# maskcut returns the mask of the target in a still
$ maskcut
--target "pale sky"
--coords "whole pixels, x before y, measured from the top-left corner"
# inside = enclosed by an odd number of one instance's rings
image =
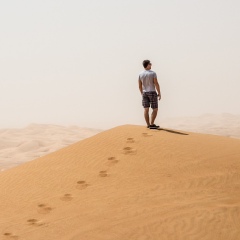
[[[194,116],[206,113],[225,113],[240,114],[240,13],[240,1],[236,0],[150,0],[146,1],[138,0],[90,0],[86,1],[78,0],[11,0],[0,2],[0,25],[1,29],[0,46],[0,107],[1,111],[0,128],[23,127],[31,123],[41,123],[79,126],[97,128],[108,128],[124,124],[138,124],[145,125],[140,93],[138,89],[138,74],[143,70],[142,61],[147,58],[153,63],[152,70],[156,72],[161,89],[162,99],[159,103],[159,113],[156,123],[159,124],[163,118],[184,116]]]

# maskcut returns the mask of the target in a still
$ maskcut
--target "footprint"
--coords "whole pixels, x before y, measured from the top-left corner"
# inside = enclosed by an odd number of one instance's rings
[[[20,238],[18,236],[13,234],[9,232],[6,232],[2,235],[4,235],[4,239],[5,239],[8,240],[6,239],[13,240],[17,240]]]
[[[39,204],[38,207],[38,212],[42,214],[46,214],[51,212],[52,208],[45,204]]]
[[[71,194],[65,194],[61,197],[59,198],[63,201],[71,201],[73,198]]]
[[[7,236],[11,236],[13,234],[9,233],[4,233],[3,235]]]
[[[134,143],[135,142],[134,138],[127,138],[127,143]]]
[[[100,171],[99,174],[100,177],[107,177],[108,175],[107,171]]]
[[[147,137],[153,136],[151,135],[153,134],[146,133],[142,133],[142,136]]]
[[[114,157],[110,157],[109,156],[108,161],[106,164],[109,166],[115,165],[115,164],[119,162],[119,160],[118,160]]]
[[[28,219],[27,221],[29,225],[38,226],[45,226],[48,225],[44,222],[40,220],[34,219]]]
[[[127,155],[131,154],[131,155],[136,153],[136,149],[134,149],[130,147],[127,147],[123,148],[123,153]]]
[[[81,190],[86,188],[86,187],[90,185],[85,182],[87,181],[80,180],[82,181],[78,181],[76,187],[76,188]]]

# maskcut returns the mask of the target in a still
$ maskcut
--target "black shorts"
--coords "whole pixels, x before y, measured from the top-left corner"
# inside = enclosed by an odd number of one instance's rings
[[[158,99],[157,92],[155,91],[152,91],[148,92],[143,92],[142,97],[142,104],[144,108],[149,108],[151,106],[152,109],[158,108]]]

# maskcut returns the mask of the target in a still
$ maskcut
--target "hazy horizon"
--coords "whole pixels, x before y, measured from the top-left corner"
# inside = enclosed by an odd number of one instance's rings
[[[239,102],[240,74],[239,66],[240,58],[240,34],[238,30],[240,23],[240,1],[192,1],[188,0],[178,1],[127,1],[115,2],[108,0],[99,1],[91,0],[87,2],[73,0],[69,1],[54,0],[44,1],[12,1],[0,2],[1,36],[0,106],[1,112],[0,128],[15,127],[22,127],[32,123],[41,123],[67,125],[75,125],[94,128],[105,128],[125,124],[144,124],[141,96],[138,89],[138,73],[143,70],[142,61],[149,58],[153,64],[151,69],[157,73],[162,93],[157,121],[161,123],[161,119],[170,117],[195,116],[207,113],[219,114],[223,113],[240,114]]]

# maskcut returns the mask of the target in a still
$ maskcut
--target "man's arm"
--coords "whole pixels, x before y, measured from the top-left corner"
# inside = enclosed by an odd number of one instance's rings
[[[142,95],[143,93],[142,84],[141,80],[138,80],[139,84],[139,89],[141,93]]]
[[[160,88],[157,78],[154,77],[154,84],[157,90],[159,98],[159,101],[161,99],[161,95]]]

